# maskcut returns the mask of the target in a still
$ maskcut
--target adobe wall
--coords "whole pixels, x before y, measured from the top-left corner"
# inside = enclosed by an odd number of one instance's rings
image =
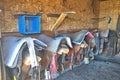
[[[15,16],[13,15],[20,14],[27,14],[36,15],[36,14],[40,15],[42,12],[41,19],[41,30],[50,30],[50,29],[57,19],[59,17],[48,17],[47,15],[48,13],[61,12],[74,11],[77,13],[75,14],[69,14],[64,20],[60,26],[61,27],[57,30],[65,30],[80,29],[84,29],[97,28],[99,23],[92,19],[94,18],[98,18],[99,16],[99,0],[4,0],[4,6],[5,16],[4,14],[5,20],[5,25],[2,25],[2,32],[18,32],[18,18]],[[1,22],[3,17],[0,17],[1,19],[0,18]],[[1,5],[1,0],[0,3]]]

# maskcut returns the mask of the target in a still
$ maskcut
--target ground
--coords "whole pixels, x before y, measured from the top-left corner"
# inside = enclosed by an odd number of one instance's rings
[[[92,61],[91,63],[87,65],[83,64],[80,66],[76,68],[71,71],[69,71],[58,77],[56,80],[120,80],[120,64],[108,62],[98,61]]]

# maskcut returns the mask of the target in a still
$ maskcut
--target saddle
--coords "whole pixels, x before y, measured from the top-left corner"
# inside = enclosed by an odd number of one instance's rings
[[[91,44],[91,46],[95,46],[92,44],[95,44],[94,36],[88,31],[87,30],[83,30],[75,33],[65,34],[57,35],[60,36],[66,36],[71,38],[72,42],[73,43],[77,45],[83,44],[81,43],[84,42],[85,38],[87,38],[86,42],[88,43],[86,44]]]
[[[96,48],[94,51],[95,55],[98,55],[99,53],[100,47],[100,43],[99,32],[96,32],[94,35],[95,38]]]
[[[52,71],[50,73],[52,74],[50,74],[52,78],[53,78],[57,77],[55,75],[57,74],[55,74],[57,70],[56,66],[57,66],[56,62],[55,59],[56,61],[55,57],[57,54],[57,53],[61,55],[59,56],[64,56],[62,55],[67,54],[69,51],[68,47],[72,48],[72,44],[70,38],[68,37],[56,37],[52,38],[46,35],[42,34],[38,36],[37,39],[41,41],[42,41],[48,45],[46,49],[44,50],[46,50],[51,53],[52,53],[52,59],[50,65],[51,66],[53,67],[49,70]],[[62,64],[65,58],[63,57],[61,58],[63,59],[57,58],[57,63],[59,60],[61,65]],[[44,73],[48,74],[47,73],[48,71]],[[47,76],[46,79],[48,79]]]
[[[108,48],[109,52],[108,51],[110,57],[111,56],[115,56],[117,53],[117,48],[116,50],[117,44],[117,38],[118,40],[116,32],[112,30],[110,30],[108,38],[109,50]]]
[[[100,32],[100,53],[102,53],[108,56],[112,56],[116,54],[116,47],[117,43],[116,45],[117,41],[117,37],[116,32],[108,29],[109,30],[107,30]]]
[[[94,38],[94,37],[90,32],[86,30],[83,30],[75,33],[65,34],[58,35],[58,36],[62,36],[66,37],[64,36],[70,37],[72,41],[74,44],[78,44],[78,45],[82,43],[86,36],[90,38]]]
[[[19,69],[18,73],[16,73],[20,75],[21,71],[22,62],[23,58],[22,59],[23,54],[21,54],[25,52],[23,50],[27,45],[28,49],[29,52],[27,53],[30,53],[31,65],[32,68],[37,67],[39,65],[36,58],[35,48],[35,44],[37,45],[36,48],[41,48],[43,47],[44,48],[48,46],[44,43],[34,38],[29,37],[25,38],[13,36],[8,36],[10,37],[3,37],[2,40],[3,52],[5,55],[4,57],[5,61],[5,65],[10,68],[12,69],[17,68]]]
[[[104,47],[104,42],[107,41],[108,41],[109,29],[105,30],[100,32],[100,48],[99,53],[100,55],[103,51]]]
[[[6,66],[11,67],[9,68],[13,68],[17,65],[16,61],[17,62],[19,54],[21,54],[19,52],[22,47],[26,47],[22,45],[26,45],[24,44],[28,45],[29,49],[31,48],[35,48],[34,47],[34,44],[38,45],[42,47],[46,47],[48,46],[44,43],[34,38],[29,38],[31,37],[26,38],[22,38],[13,36],[14,37],[6,37],[2,38],[3,53],[5,54],[4,59],[5,57],[5,62]],[[31,54],[32,51],[32,54],[35,54],[34,50],[30,51],[32,50],[29,50]],[[33,44],[33,45],[30,45],[30,43]],[[33,42],[35,43],[32,43]],[[38,46],[37,47],[38,49]],[[32,55],[31,56],[32,58]],[[35,58],[35,55],[34,56]]]
[[[117,54],[119,54],[120,52],[120,39],[118,37],[117,44]]]
[[[120,38],[120,16],[119,14],[118,18],[116,31],[117,33],[117,37]]]
[[[120,14],[118,17],[117,26],[116,30],[118,39],[117,42],[117,53],[119,53],[120,51]]]
[[[60,35],[57,35],[58,37],[61,37],[62,36],[62,37],[70,37],[71,40],[73,44],[73,50],[70,49],[70,51],[71,53],[70,54],[71,54],[71,58],[67,58],[70,59],[70,65],[73,64],[73,62],[76,63],[76,61],[78,62],[78,61],[80,61],[80,56],[82,58],[82,56],[81,53],[83,53],[83,52],[81,52],[82,51],[81,48],[82,48],[82,46],[84,47],[85,46],[85,44],[82,45],[83,42],[84,42],[85,39],[87,37],[89,39],[87,40],[87,44],[89,43],[90,44],[91,43],[91,46],[95,46],[96,44],[95,44],[95,39],[94,39],[94,36],[89,31],[86,30],[83,30],[75,33],[70,33],[70,34],[60,34]],[[92,52],[91,49],[89,50],[89,54],[91,54]],[[94,43],[95,45],[93,45]],[[92,54],[93,56],[94,54]],[[74,66],[74,65],[71,65]],[[76,60],[76,59],[78,59]],[[84,45],[84,46],[83,46]],[[91,52],[90,51],[91,51]],[[75,60],[75,61],[74,61]]]

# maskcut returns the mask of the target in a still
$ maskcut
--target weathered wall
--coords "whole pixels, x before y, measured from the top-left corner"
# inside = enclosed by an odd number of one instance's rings
[[[0,0],[0,38],[1,36],[1,29],[3,25],[4,27],[4,15],[3,8],[4,10],[3,4],[3,0]]]
[[[90,18],[93,18],[98,17],[99,11],[99,0],[4,0],[5,6],[4,5],[5,13],[5,25],[6,26],[2,27],[2,32],[17,32],[18,30],[18,28],[17,17],[13,16],[16,14],[27,14],[25,13],[32,14],[40,14],[38,13],[42,12],[41,19],[41,29],[44,30],[50,30],[51,26],[54,24],[58,17],[48,17],[47,14],[50,13],[57,12],[74,11],[77,13],[75,14],[69,14],[65,19],[61,25],[59,29],[60,30],[77,29],[85,29],[94,28],[98,27],[98,23]]]
[[[3,0],[0,0],[0,38],[1,38],[1,27],[2,27],[4,23],[3,22],[3,18],[2,20],[3,16],[3,12],[1,12],[1,11],[3,8]],[[1,48],[0,51],[0,80],[2,80],[2,74],[3,76],[2,70],[3,72],[2,67],[2,62],[1,58],[2,60],[1,55]],[[0,41],[0,49],[1,47],[1,40]]]
[[[111,28],[109,29],[116,30],[116,26],[118,18],[118,14],[120,14],[120,0],[107,0],[105,1],[100,1],[100,12],[99,17],[101,18],[105,17],[105,18],[100,20],[99,23],[99,29],[103,30],[106,29]],[[111,19],[111,23],[110,24],[106,23],[108,22],[108,18],[110,15]]]

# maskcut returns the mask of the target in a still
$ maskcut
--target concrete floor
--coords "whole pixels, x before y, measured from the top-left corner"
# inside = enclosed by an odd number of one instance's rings
[[[92,61],[90,64],[86,65],[84,64],[76,68],[71,71],[69,71],[58,77],[56,80],[120,80],[120,64],[108,62],[98,61]]]

